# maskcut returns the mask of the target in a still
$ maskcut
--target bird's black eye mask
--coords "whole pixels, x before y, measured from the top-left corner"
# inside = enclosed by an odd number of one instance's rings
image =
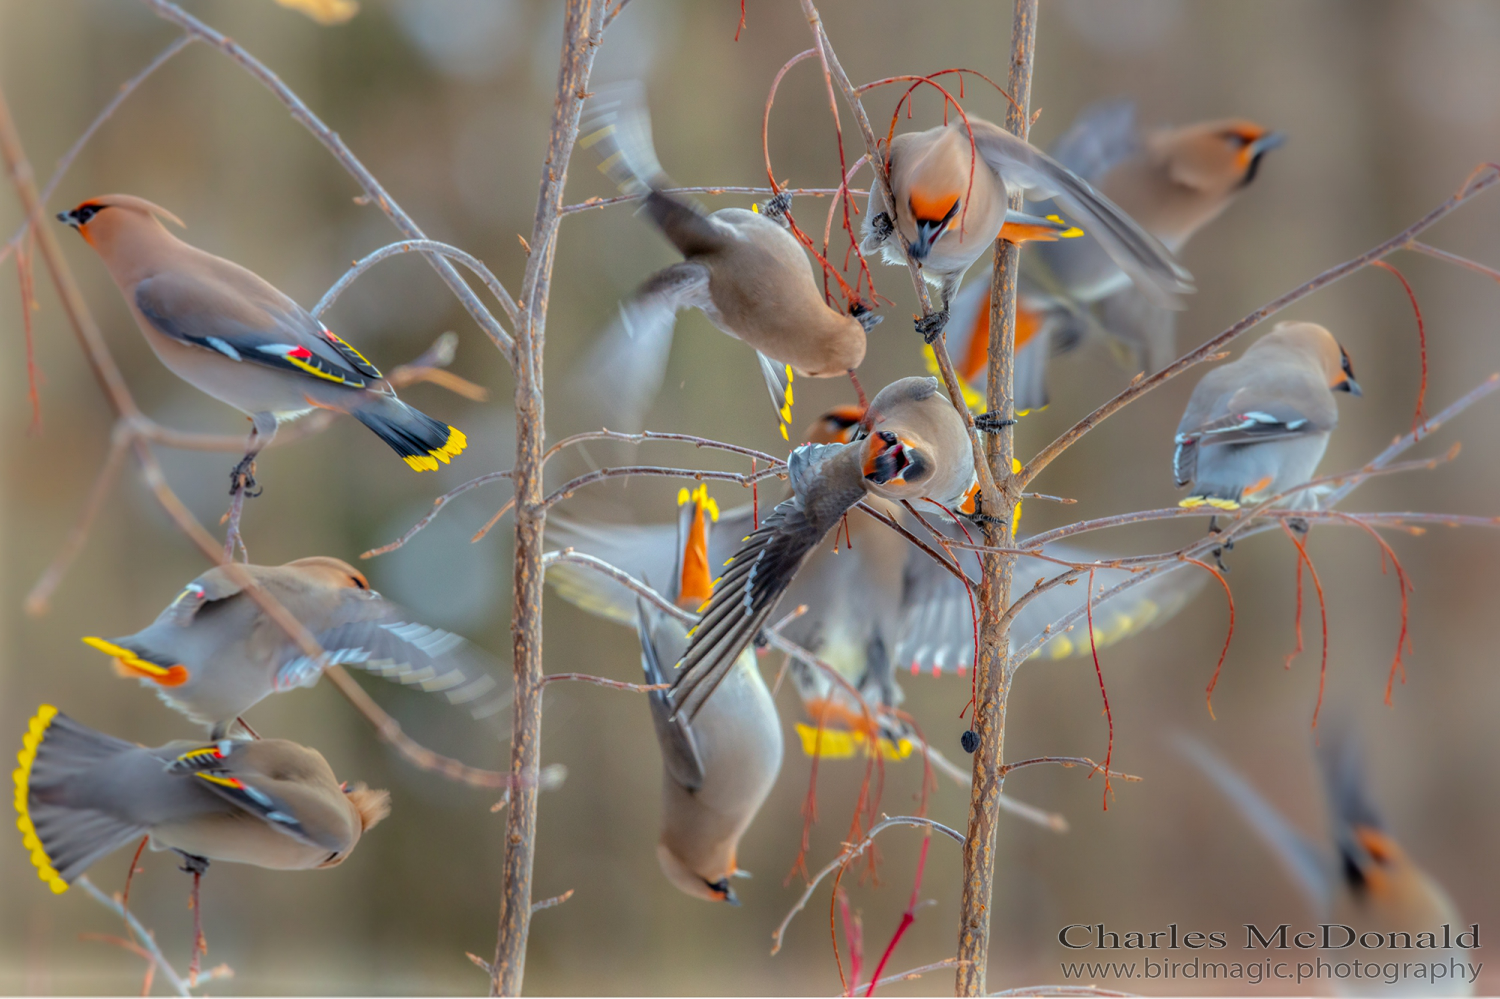
[[[68,212],[62,212],[57,215],[58,220],[76,228],[86,225],[95,215],[109,206],[92,204],[84,204]]]

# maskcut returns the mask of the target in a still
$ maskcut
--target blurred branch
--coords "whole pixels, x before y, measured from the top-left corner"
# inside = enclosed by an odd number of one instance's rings
[[[124,101],[153,73],[175,55],[194,41],[193,36],[185,35],[176,39],[152,60],[144,69],[121,85],[116,93],[58,162],[47,182],[41,190],[38,200],[45,205],[80,152],[97,131],[115,112]],[[0,261],[19,246],[32,223],[29,219],[22,224],[0,252]]]
[[[185,997],[192,995],[187,984],[166,959],[155,940],[154,935],[141,924],[135,915],[125,908],[118,898],[108,895],[94,885],[86,874],[76,879],[72,884],[82,888],[101,905],[123,919],[149,960],[163,975],[177,995]]]
[[[154,13],[222,52],[268,89],[288,110],[293,118],[315,136],[353,178],[369,199],[374,202],[409,240],[426,240],[427,236],[349,149],[338,134],[329,129],[277,75],[238,44],[167,0],[140,0]],[[423,253],[440,277],[501,352],[514,365],[514,341],[474,293],[456,269],[440,254],[428,251]]]
[[[1450,263],[1486,276],[1500,283],[1500,270],[1479,263],[1450,252],[1442,250],[1420,242],[1413,239],[1406,243],[1402,248],[1429,256]]]
[[[844,188],[785,188],[778,190],[767,187],[725,186],[700,186],[665,188],[659,193],[675,194],[742,195],[767,196],[784,193],[796,196],[826,197],[831,196],[837,197]],[[642,198],[638,195],[623,195],[606,198],[594,197],[581,202],[565,206],[560,211],[560,215],[568,215],[584,211],[625,204],[638,203]],[[864,195],[868,193],[855,191],[851,194]]]
[[[1422,218],[1396,235],[1354,258],[1329,269],[1259,308],[1155,374],[1137,381],[1079,421],[1036,455],[1020,473],[1020,482],[1023,487],[1064,451],[1105,419],[1145,394],[1220,351],[1232,340],[1283,309],[1398,250],[1408,247],[1418,235],[1448,215],[1471,198],[1500,182],[1500,169],[1486,164],[1467,180],[1462,188]]]
[[[513,478],[513,470],[504,470],[479,476],[466,482],[435,499],[432,509],[396,540],[360,554],[362,560],[385,554],[400,548],[410,541],[415,535],[430,524],[447,504],[457,497],[482,485]]]
[[[769,478],[785,478],[787,473],[784,467],[770,467],[754,473],[741,473],[662,466],[637,465],[598,469],[579,476],[561,486],[542,501],[543,509],[549,508],[559,502],[571,497],[579,488],[605,479],[638,476],[652,476],[689,478],[699,481],[711,480],[732,482],[747,486]]]
[[[929,972],[956,967],[961,962],[956,958],[948,958],[941,961],[915,968],[893,975],[882,978],[873,983],[873,987],[882,987],[888,985],[916,979]],[[862,983],[851,988],[848,995],[857,995],[861,989],[871,989],[870,983]]]
[[[878,834],[888,828],[895,826],[911,826],[922,827],[942,833],[961,845],[966,841],[963,835],[947,826],[928,818],[917,816],[888,816],[871,828],[859,842],[848,846],[833,860],[818,872],[806,886],[802,894],[772,934],[773,942],[772,955],[778,953],[781,948],[785,932],[793,918],[804,908],[823,879],[859,856],[869,848]]]
[[[578,672],[547,674],[543,679],[544,685],[560,681],[575,681],[630,692],[654,692],[670,689],[671,683],[647,684],[636,684]]]

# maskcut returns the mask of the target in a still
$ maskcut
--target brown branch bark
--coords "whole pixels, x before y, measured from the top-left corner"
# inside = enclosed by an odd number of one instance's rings
[[[1005,777],[1003,758],[1006,712],[1011,673],[1008,660],[1010,620],[1006,615],[1016,555],[984,553],[979,595],[980,648],[977,652],[972,727],[977,736],[966,839],[963,850],[962,890],[955,989],[957,995],[985,994],[997,819]],[[1021,248],[997,239],[990,293],[991,302],[987,410],[1014,421],[1013,383],[1014,373],[1015,302]],[[1008,82],[1012,102],[1008,105],[1005,126],[1013,135],[1027,137],[1038,0],[1015,0]],[[1004,426],[999,433],[987,435],[985,458],[991,476],[1005,485],[999,504],[986,503],[987,511],[1004,522],[985,524],[986,545],[1009,546],[1013,539],[1012,508],[1023,483],[1011,474],[1014,451],[1013,426]],[[1019,209],[1023,201],[1018,193],[1010,198],[1010,208]],[[945,342],[934,347],[940,359],[946,356]],[[955,403],[966,413],[960,396]]]
[[[546,510],[543,493],[544,402],[542,388],[542,364],[548,299],[565,183],[595,54],[602,39],[607,0],[568,0],[557,88],[546,159],[543,166],[527,268],[523,279],[514,353],[516,432],[516,457],[514,470],[515,526],[512,632],[515,691],[510,768],[514,786],[507,816],[498,933],[490,990],[494,995],[520,995],[532,909],[532,883],[537,817],[536,777],[540,758],[541,712],[544,681],[542,655],[543,539]]]

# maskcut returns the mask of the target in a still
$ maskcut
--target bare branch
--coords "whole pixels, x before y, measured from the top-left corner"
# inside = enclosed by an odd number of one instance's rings
[[[858,843],[847,846],[843,852],[818,872],[805,888],[803,893],[772,934],[773,941],[772,956],[780,950],[786,930],[792,920],[806,905],[823,879],[863,853],[871,845],[878,834],[888,828],[895,826],[911,826],[922,827],[942,833],[960,844],[964,844],[964,836],[947,826],[928,818],[917,816],[888,816],[873,826]]]
[[[698,481],[712,480],[732,482],[747,486],[769,478],[786,478],[785,467],[770,467],[751,474],[662,466],[637,465],[598,469],[577,477],[560,487],[542,501],[542,508],[546,509],[572,496],[579,488],[605,479],[638,476],[656,476],[694,479]]]
[[[410,541],[413,537],[432,522],[443,508],[455,498],[482,485],[512,478],[513,474],[512,469],[484,474],[472,479],[435,499],[432,509],[396,540],[360,554],[362,560],[385,554],[400,548]]]
[[[687,187],[665,188],[659,193],[676,194],[738,195],[767,196],[783,193],[799,196],[807,196],[820,198],[839,195],[842,188],[784,188],[779,191],[766,187],[726,186]],[[637,203],[641,200],[639,195],[624,195],[607,198],[594,197],[562,208],[560,214],[564,216],[584,211],[620,205]],[[851,194],[867,196],[868,192],[855,191]]]
[[[929,972],[956,967],[960,963],[957,958],[948,958],[941,961],[919,967],[897,974],[885,977],[874,982],[874,987],[879,988],[888,985],[916,979]],[[870,983],[862,983],[850,989],[849,995],[858,995],[861,989],[870,989]]]
[[[163,974],[178,996],[192,996],[187,983],[175,970],[167,960],[154,939],[154,935],[144,927],[133,913],[126,909],[119,899],[108,895],[94,885],[86,874],[77,878],[72,884],[81,887],[100,904],[124,920],[141,948],[148,953],[150,959]]]
[[[1461,267],[1483,275],[1500,283],[1500,270],[1484,265],[1448,251],[1442,250],[1412,239],[1402,248],[1429,256]]]
[[[542,681],[544,685],[560,681],[575,681],[630,692],[654,692],[670,689],[671,683],[647,684],[636,684],[578,672],[547,674]]]
[[[532,914],[542,910],[548,909],[559,905],[569,900],[574,895],[575,889],[568,889],[567,891],[559,895],[533,903],[531,907]]]
[[[499,302],[513,325],[517,320],[517,306],[503,286],[486,265],[465,251],[447,244],[427,239],[410,239],[389,244],[369,254],[357,262],[328,290],[310,312],[315,319],[321,317],[354,280],[374,265],[391,257],[415,251],[440,255],[459,262],[479,277]]]

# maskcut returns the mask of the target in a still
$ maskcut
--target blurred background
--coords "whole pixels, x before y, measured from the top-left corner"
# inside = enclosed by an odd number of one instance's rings
[[[1242,115],[1290,135],[1248,191],[1183,253],[1199,287],[1177,325],[1182,349],[1422,216],[1500,147],[1500,8],[1485,2],[1044,0],[1039,21],[1032,139],[1045,146],[1095,100],[1132,96],[1146,125]],[[1166,627],[1103,651],[1119,769],[1143,776],[1101,808],[1101,785],[1078,770],[1030,768],[1011,779],[1005,793],[1068,817],[1063,836],[1001,816],[990,988],[1060,981],[1057,929],[1072,922],[1142,930],[1314,921],[1273,857],[1167,740],[1174,731],[1194,732],[1233,762],[1304,831],[1327,842],[1311,732],[1320,642],[1312,591],[1302,622],[1309,650],[1283,670],[1294,641],[1294,550],[1278,533],[1243,544],[1230,558],[1239,621],[1209,717],[1203,698],[1229,619],[1221,594],[1208,590]],[[836,993],[823,888],[771,958],[770,933],[802,889],[792,877],[810,768],[790,728],[800,711],[790,684],[779,694],[789,741],[781,781],[741,847],[743,907],[712,906],[677,893],[656,868],[660,757],[639,696],[572,684],[548,689],[542,758],[570,768],[566,785],[541,797],[535,895],[577,894],[534,920],[525,983],[530,993]],[[555,84],[563,5],[529,0],[368,0],[348,24],[326,28],[269,2],[217,0],[187,7],[258,54],[338,133],[432,237],[468,248],[514,290],[520,278]],[[463,953],[493,954],[503,823],[490,795],[413,770],[327,684],[261,704],[250,715],[258,730],[318,746],[341,776],[390,788],[395,812],[341,868],[303,874],[215,864],[202,895],[209,960],[236,970],[214,993],[474,993],[487,985]],[[107,448],[112,418],[41,271],[35,325],[44,427],[30,435],[20,297],[10,261],[0,285],[0,741],[11,753],[41,700],[107,732],[153,745],[194,734],[185,721],[111,671],[78,637],[136,631],[205,566],[129,468],[45,616],[26,617],[21,601],[67,537]],[[1350,718],[1365,739],[1374,795],[1409,852],[1449,890],[1468,923],[1500,920],[1494,622],[1500,536],[1442,528],[1389,538],[1414,582],[1407,682],[1382,704],[1401,607],[1373,540],[1356,530],[1322,527],[1309,543],[1328,597],[1327,712]],[[399,235],[319,145],[252,79],[217,52],[191,45],[148,81],[99,132],[47,207],[55,212],[101,192],[139,193],[182,216],[191,242],[248,266],[309,307],[351,262]],[[317,553],[349,559],[402,533],[444,489],[510,463],[513,429],[507,367],[421,259],[402,256],[357,283],[330,312],[329,324],[384,368],[409,360],[449,328],[463,337],[454,370],[492,390],[489,405],[417,385],[405,397],[468,433],[469,451],[436,474],[414,476],[353,421],[261,457],[264,496],[248,504],[243,530],[255,561],[269,565]],[[771,76],[811,41],[794,0],[752,0],[737,44],[737,3],[634,0],[608,34],[593,79],[645,78],[662,162],[680,184],[763,185],[759,122]],[[0,79],[35,169],[43,176],[120,85],[173,39],[175,30],[129,0],[0,0]],[[1344,280],[1282,315],[1325,323],[1352,353],[1365,398],[1346,400],[1323,470],[1356,467],[1410,426],[1420,367],[1412,312],[1396,280],[1372,269]],[[477,545],[467,540],[509,494],[502,484],[467,494],[401,552],[360,563],[377,589],[504,656],[508,653],[510,520]],[[0,992],[129,992],[140,987],[140,959],[80,934],[121,932],[115,919],[80,892],[51,896],[10,833],[0,852]],[[1004,79],[1011,6],[972,0],[825,0],[821,13],[854,81],[965,65]],[[1036,483],[1078,505],[1027,504],[1027,529],[1172,503],[1171,436],[1198,373],[1189,373],[1106,423]],[[674,254],[628,207],[563,221],[547,338],[547,378],[555,386],[611,317],[617,301]],[[783,452],[751,352],[686,312],[650,425]],[[1431,411],[1500,369],[1493,315],[1500,293],[1486,278],[1408,254],[1393,258],[1414,284],[1428,323]],[[1024,665],[1009,705],[1007,757],[1105,753],[1106,729],[1092,664],[1078,659]],[[1465,444],[1459,460],[1434,471],[1370,482],[1349,508],[1494,513],[1500,473],[1497,402],[1486,401],[1413,454]],[[66,233],[62,245],[142,407],[171,427],[239,434],[244,419],[171,376],[149,352],[96,257]],[[838,160],[821,78],[809,62],[787,75],[770,123],[776,175],[802,187],[836,184]],[[634,680],[640,673],[635,637],[547,596],[546,666]],[[1099,348],[1054,365],[1051,407],[1020,424],[1019,452],[1031,454],[1128,379]],[[439,700],[364,681],[414,736],[479,766],[504,767],[506,744]],[[959,851],[941,838],[932,844],[920,911],[888,971],[937,961],[955,952]],[[920,834],[896,829],[881,838],[879,879],[845,879],[875,954],[894,930],[909,893]],[[876,267],[878,289],[892,299],[860,375],[868,387],[923,370],[905,272]],[[146,856],[131,903],[181,969],[191,940],[186,879],[160,854]],[[864,764],[823,763],[808,866],[825,864],[846,834]],[[172,485],[206,524],[223,514],[230,455],[160,451]],[[967,682],[903,677],[908,707],[937,746],[956,757]],[[638,480],[578,497],[575,515],[663,521],[672,518],[678,482]],[[1500,263],[1500,201],[1487,194],[1423,237],[1476,260]],[[1202,528],[1185,521],[1094,536],[1100,550],[1131,554],[1178,547]],[[846,381],[798,381],[797,425],[852,396]],[[887,768],[882,810],[913,811],[921,772],[915,759]],[[930,814],[962,830],[968,792],[940,778]],[[549,440],[586,428],[557,392],[546,413]],[[568,200],[613,193],[581,157]],[[118,891],[129,859],[122,852],[95,865],[93,880]],[[968,110],[1000,120],[1003,98],[971,84]],[[0,236],[13,233],[22,216],[9,189],[0,195]],[[716,457],[657,446],[643,460],[713,463]],[[886,992],[948,992],[949,971]],[[912,128],[939,121],[937,99],[922,95]],[[725,506],[746,500],[737,486],[711,488]],[[885,90],[870,101],[879,122],[897,96]],[[1159,991],[1199,991],[1215,983],[1164,982]],[[798,202],[794,209],[819,218],[827,202]]]

